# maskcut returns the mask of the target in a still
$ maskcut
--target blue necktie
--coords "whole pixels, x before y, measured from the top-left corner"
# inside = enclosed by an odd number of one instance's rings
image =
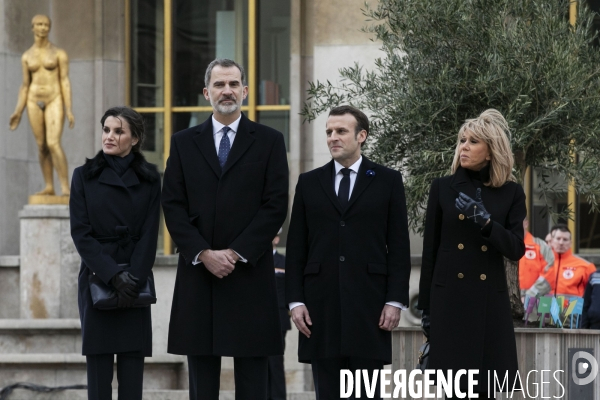
[[[344,210],[349,203],[350,191],[350,174],[351,170],[347,168],[344,168],[340,170],[343,175],[338,190],[338,199]]]
[[[219,145],[218,156],[220,166],[222,169],[227,160],[231,148],[230,141],[228,137],[228,132],[232,129],[226,126],[222,129],[223,135]]]

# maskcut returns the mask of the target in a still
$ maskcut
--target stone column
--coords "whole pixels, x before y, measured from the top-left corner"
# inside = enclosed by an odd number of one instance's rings
[[[77,282],[80,260],[70,236],[69,207],[65,205],[26,205],[23,210],[19,212],[20,224],[20,318],[28,319],[39,318],[78,318],[77,295]]]

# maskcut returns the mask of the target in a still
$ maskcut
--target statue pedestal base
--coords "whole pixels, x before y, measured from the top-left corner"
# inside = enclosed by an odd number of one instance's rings
[[[29,198],[29,205],[69,205],[69,196],[44,195],[30,195]]]
[[[19,212],[20,224],[20,318],[26,319],[39,318],[78,318],[77,293],[77,284],[80,259],[70,235],[69,207],[65,205],[26,205],[23,210]]]

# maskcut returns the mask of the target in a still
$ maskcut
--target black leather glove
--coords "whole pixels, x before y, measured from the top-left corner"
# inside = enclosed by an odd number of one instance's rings
[[[422,316],[421,325],[422,331],[426,338],[429,339],[430,329],[430,319],[429,310],[427,309],[422,311]]]
[[[461,191],[456,199],[455,205],[458,210],[482,228],[486,225],[491,216],[491,215],[486,209],[481,198],[481,189],[477,187],[476,194],[476,198],[474,199],[463,193]]]
[[[114,276],[111,280],[111,283],[116,290],[118,295],[118,307],[121,308],[128,307],[132,307],[136,300],[139,295],[139,289],[137,283],[140,280],[126,271],[121,271]]]
[[[130,296],[121,292],[117,292],[117,300],[118,298],[117,307],[120,308],[129,308],[133,307],[137,298],[137,296],[133,297]]]

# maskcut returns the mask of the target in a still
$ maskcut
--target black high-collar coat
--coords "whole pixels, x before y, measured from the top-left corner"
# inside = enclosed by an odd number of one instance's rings
[[[168,351],[175,354],[236,356],[240,357],[282,355],[283,350],[275,284],[272,243],[287,214],[288,196],[288,165],[283,135],[274,129],[252,122],[243,114],[226,163],[222,169],[219,164],[213,136],[212,117],[208,118],[203,124],[176,133],[172,138],[169,158],[165,172],[162,202],[166,224],[179,253],[179,259],[170,320]],[[217,250],[229,248],[247,259],[248,263],[238,262],[233,272],[222,279],[217,278],[201,264],[191,265],[199,251],[210,249]]]
[[[142,284],[150,273],[155,261],[160,211],[160,177],[154,165],[147,163],[141,153],[136,153],[129,167],[120,178],[109,165],[100,151],[96,156],[74,170],[71,187],[70,204],[71,236],[82,260],[78,280],[78,301],[82,330],[84,355],[133,352],[146,356],[152,355],[151,307],[110,310],[98,310],[93,308],[89,288],[88,275],[91,270],[106,283],[122,269],[118,264],[131,263],[128,271],[138,278]],[[119,242],[100,243],[97,238],[116,236],[116,226],[127,226],[133,239],[124,239]]]
[[[518,367],[513,323],[507,288],[503,256],[517,262],[525,253],[523,222],[526,215],[525,196],[521,186],[510,181],[498,188],[484,186],[480,181],[472,180],[465,169],[459,168],[455,174],[434,180],[430,189],[426,217],[418,304],[420,309],[430,309],[431,326],[430,337],[430,368],[444,370],[479,369],[479,386],[476,391],[487,392],[487,370],[495,370],[501,378],[509,371],[509,382],[513,382]],[[482,200],[491,217],[491,225],[482,229],[454,206],[460,191],[475,199],[476,187],[481,187]]]
[[[391,333],[379,328],[378,322],[386,302],[395,301],[407,305],[410,271],[410,249],[404,189],[400,173],[372,162],[363,156],[347,208],[342,210],[334,189],[334,161],[300,176],[296,188],[286,250],[286,302],[305,302],[312,322],[310,339],[299,333],[299,361],[306,362],[327,357],[357,357],[377,360],[387,363],[391,362]]]

